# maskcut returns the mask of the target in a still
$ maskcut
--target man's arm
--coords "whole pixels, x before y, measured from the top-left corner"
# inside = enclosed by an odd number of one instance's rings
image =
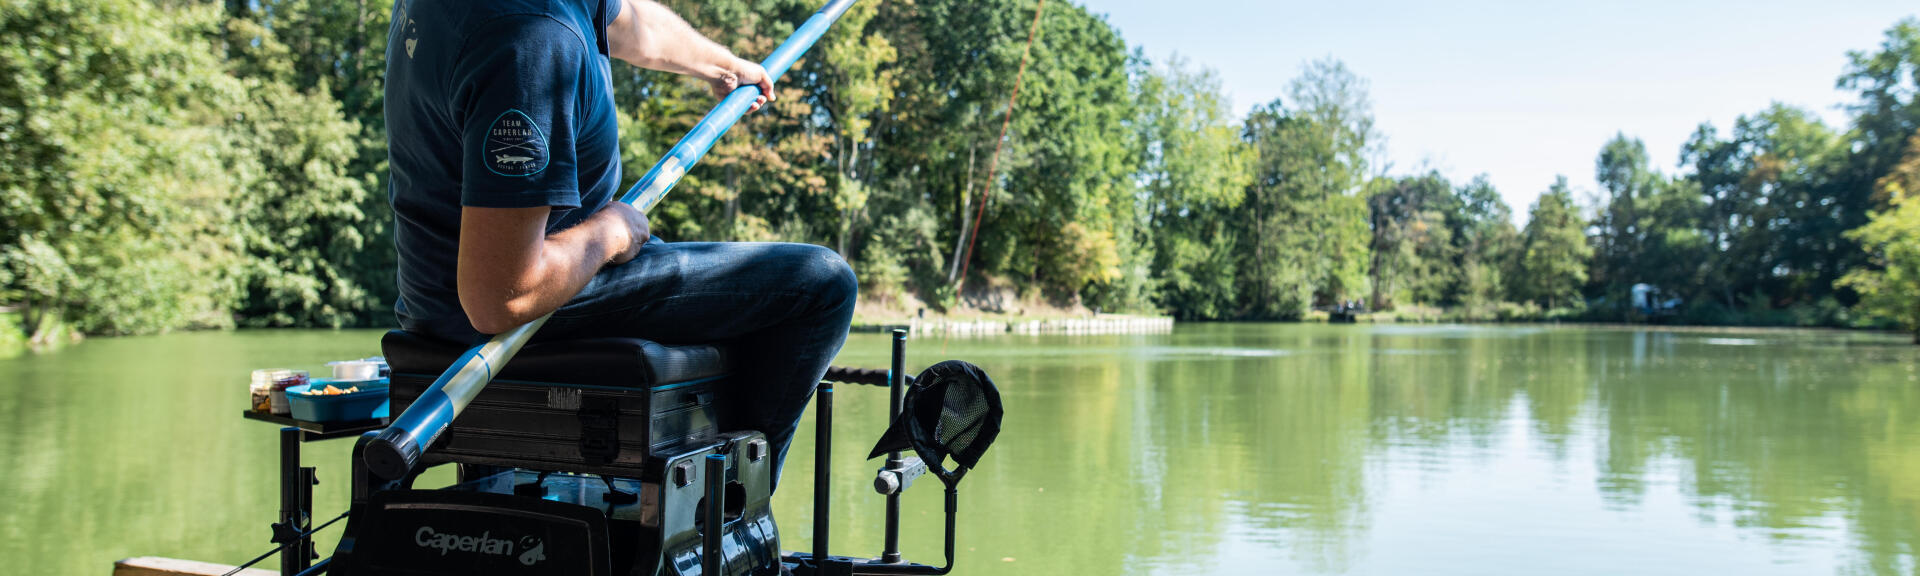
[[[759,85],[762,95],[752,107],[755,111],[774,98],[772,80],[760,65],[737,57],[724,47],[704,37],[671,10],[651,0],[615,0],[623,3],[620,14],[606,29],[610,55],[638,67],[686,75],[708,81],[716,97],[722,98],[741,85]]]
[[[498,334],[552,312],[576,295],[604,265],[626,263],[650,237],[646,217],[630,205],[613,201],[578,225],[550,236],[545,231],[551,208],[489,208],[470,206],[463,208],[458,258],[457,285],[460,302],[474,328],[483,333]],[[744,84],[759,85],[762,95],[754,106],[755,110],[773,98],[773,84],[761,65],[736,57],[726,48],[704,37],[670,10],[650,0],[616,0],[622,2],[621,13],[606,29],[610,55],[638,66],[697,77],[709,81],[717,98]]]
[[[475,330],[487,334],[499,334],[553,311],[577,294],[603,266],[630,261],[650,236],[646,216],[624,202],[611,202],[578,225],[550,236],[545,233],[550,208],[463,208],[459,245],[457,283],[459,300]]]

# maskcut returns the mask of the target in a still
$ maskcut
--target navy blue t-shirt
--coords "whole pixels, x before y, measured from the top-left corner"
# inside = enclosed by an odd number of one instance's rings
[[[385,104],[391,171],[390,197],[396,220],[399,298],[395,310],[403,327],[448,338],[477,336],[460,305],[455,284],[461,207],[553,207],[547,229],[549,234],[577,224],[607,203],[620,183],[618,133],[603,31],[619,12],[619,0],[402,0],[395,3],[387,53]]]

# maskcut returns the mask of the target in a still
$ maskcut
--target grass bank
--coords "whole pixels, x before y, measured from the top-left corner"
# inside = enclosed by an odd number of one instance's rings
[[[880,299],[863,298],[857,305],[852,328],[853,332],[884,332],[903,327],[916,335],[935,335],[985,336],[1012,333],[1118,334],[1123,333],[1154,333],[1172,330],[1173,318],[1153,313],[1112,313],[1091,309],[1075,304],[1063,304],[1036,298],[1017,298],[1008,292],[990,297],[970,298],[948,310],[937,310],[909,297]]]

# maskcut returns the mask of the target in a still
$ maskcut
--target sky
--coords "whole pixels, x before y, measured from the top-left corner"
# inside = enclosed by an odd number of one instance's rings
[[[1702,122],[1712,122],[1724,136],[1735,119],[1779,102],[1808,109],[1843,129],[1850,96],[1834,87],[1851,50],[1876,50],[1885,30],[1920,9],[1913,0],[1748,1],[1453,1],[1297,2],[1205,0],[1072,0],[1106,16],[1129,42],[1157,61],[1174,53],[1218,73],[1238,115],[1281,96],[1306,61],[1332,56],[1369,81],[1377,127],[1387,138],[1386,157],[1395,175],[1437,169],[1458,183],[1485,172],[1524,223],[1527,207],[1562,174],[1584,198],[1595,190],[1594,161],[1602,145],[1617,133],[1643,139],[1656,169],[1676,173],[1680,148]]]

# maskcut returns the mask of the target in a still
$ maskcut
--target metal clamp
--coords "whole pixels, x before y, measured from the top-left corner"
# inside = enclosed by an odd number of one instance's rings
[[[882,495],[892,495],[901,493],[910,487],[915,480],[926,473],[928,469],[924,462],[918,457],[908,457],[900,460],[889,460],[887,467],[878,471],[874,483],[875,491]]]

